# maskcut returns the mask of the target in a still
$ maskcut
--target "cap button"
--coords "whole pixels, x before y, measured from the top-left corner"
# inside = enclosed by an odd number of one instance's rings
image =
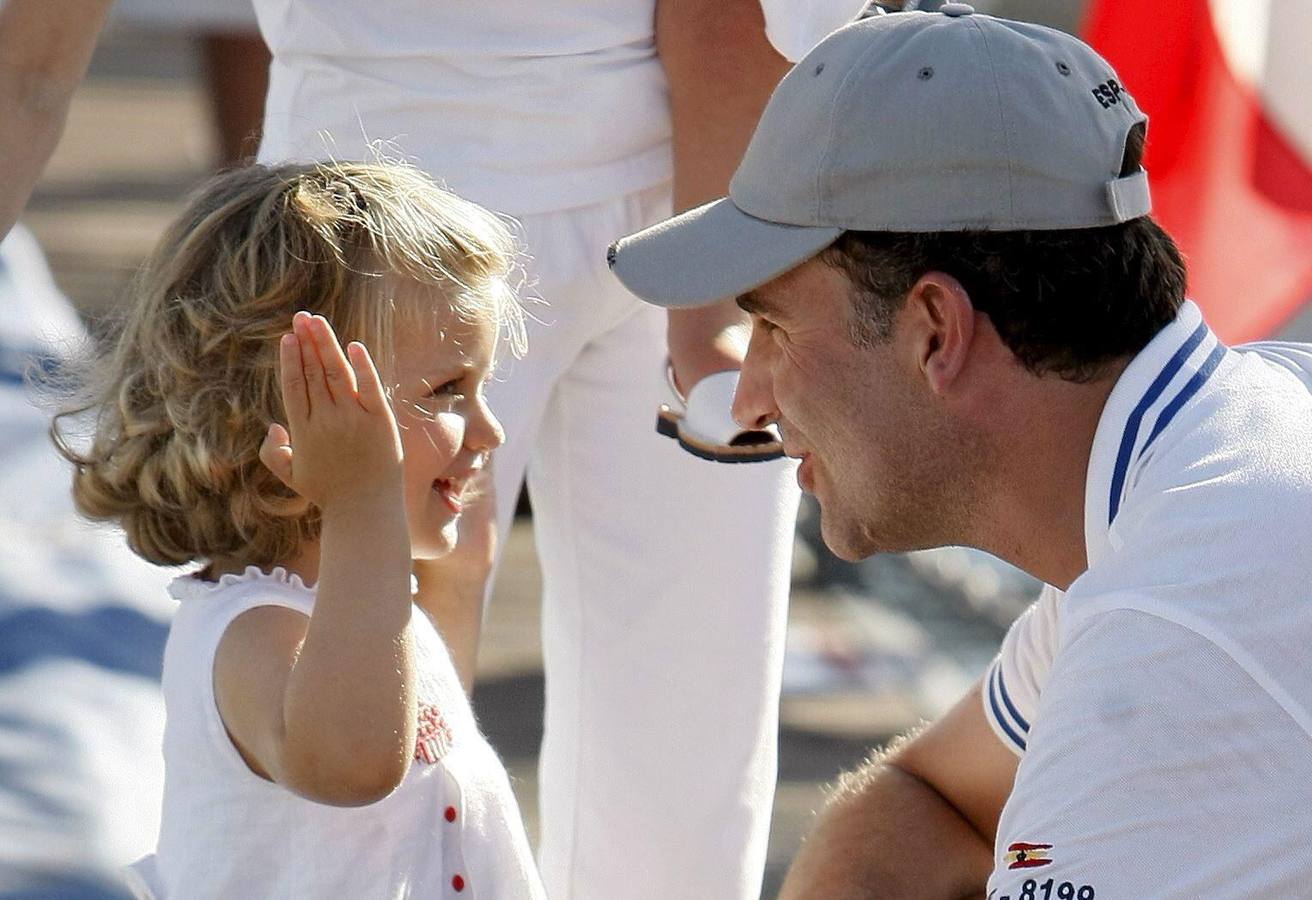
[[[973,14],[975,11],[973,7],[967,3],[953,2],[949,2],[940,7],[938,11],[946,16],[953,17],[967,16]]]

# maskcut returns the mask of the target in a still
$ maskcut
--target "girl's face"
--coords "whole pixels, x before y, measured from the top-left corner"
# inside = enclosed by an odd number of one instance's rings
[[[488,454],[505,440],[501,427],[485,403],[483,388],[492,368],[498,327],[484,316],[472,323],[461,321],[456,314],[444,308],[423,328],[399,326],[396,338],[392,403],[400,432],[404,455],[404,492],[413,558],[432,559],[451,551],[457,541],[457,523],[470,481],[486,463]]]

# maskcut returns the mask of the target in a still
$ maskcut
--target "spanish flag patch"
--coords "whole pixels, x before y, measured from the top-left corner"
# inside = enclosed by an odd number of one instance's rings
[[[1052,862],[1049,852],[1052,848],[1052,844],[1047,844],[1020,842],[1015,842],[1009,845],[1006,856],[1007,870],[1012,870],[1039,867],[1047,865]]]

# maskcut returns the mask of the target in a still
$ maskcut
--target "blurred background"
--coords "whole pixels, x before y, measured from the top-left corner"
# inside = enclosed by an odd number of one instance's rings
[[[97,866],[121,864],[152,848],[158,803],[159,698],[155,690],[168,613],[161,584],[170,576],[123,558],[109,534],[69,523],[65,474],[46,451],[42,416],[23,403],[12,365],[0,369],[7,396],[0,410],[0,653],[0,892],[13,869],[86,868],[86,877],[5,896],[90,896]],[[214,0],[204,21],[183,14],[188,4],[121,0],[70,113],[66,133],[22,221],[31,232],[7,240],[0,272],[1,348],[37,347],[47,357],[110,314],[131,275],[189,190],[214,167],[254,152],[266,58],[243,0]],[[961,549],[883,556],[850,566],[831,557],[819,543],[816,511],[805,505],[799,524],[784,682],[779,780],[764,897],[772,897],[828,783],[894,734],[945,710],[986,666],[1009,622],[1038,593],[1035,581],[982,553]],[[1255,254],[1235,285],[1262,285],[1209,316],[1229,315],[1221,334],[1235,340],[1275,334],[1312,337],[1307,264],[1312,196],[1280,153],[1304,159],[1298,122],[1276,130],[1276,147],[1254,150],[1250,161],[1274,160],[1246,183],[1287,216],[1234,223],[1219,245],[1207,245],[1202,222],[1253,199],[1224,193],[1209,213],[1201,187],[1223,177],[1163,148],[1170,139],[1198,146],[1199,132],[1159,127],[1159,103],[1207,112],[1224,87],[1185,88],[1201,66],[1196,32],[1212,4],[1182,0],[1151,5],[1067,0],[977,0],[979,11],[1105,35],[1109,56],[1152,119],[1148,161],[1159,200],[1188,194],[1190,207],[1165,223],[1171,232],[1189,236],[1195,288],[1227,300],[1238,286],[1204,284],[1211,257]],[[537,574],[529,514],[513,529],[485,630],[475,706],[489,737],[506,759],[533,834],[542,707]],[[1117,45],[1114,34],[1135,7],[1143,26],[1138,37]],[[1127,71],[1117,53],[1129,61],[1165,65],[1165,75]],[[1176,13],[1188,17],[1191,38],[1173,36],[1166,26]],[[1237,5],[1245,21],[1282,4]],[[41,572],[73,572],[56,591]],[[50,314],[66,295],[78,315]],[[1303,269],[1268,263],[1299,255]],[[1207,151],[1227,160],[1235,149],[1222,145]],[[1256,87],[1242,97],[1267,97]]]

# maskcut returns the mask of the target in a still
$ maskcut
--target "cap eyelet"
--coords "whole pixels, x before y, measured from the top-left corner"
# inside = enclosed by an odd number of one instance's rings
[[[931,79],[934,75],[934,71],[932,67],[927,66],[920,69],[917,75],[918,79],[924,81]]]
[[[815,67],[814,71],[814,75],[817,76],[821,74],[824,70],[826,66],[825,62],[821,62]]]
[[[1065,61],[1056,61],[1056,67],[1060,74],[1064,76],[1069,76],[1071,73],[1071,68]]]

